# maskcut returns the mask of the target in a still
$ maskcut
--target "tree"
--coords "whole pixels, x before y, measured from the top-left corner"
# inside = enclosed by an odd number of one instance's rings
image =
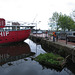
[[[66,26],[65,22],[65,18],[61,13],[59,16],[58,23],[59,27],[63,29],[65,32],[66,27],[65,24]]]
[[[59,14],[56,12],[54,12],[52,18],[55,23],[56,23],[57,27],[57,32],[58,30],[58,24],[57,23],[59,18]]]
[[[65,31],[67,28],[69,32],[71,28],[72,30],[72,25],[74,25],[74,22],[72,18],[71,17],[64,14],[65,15],[60,14],[59,17],[58,21],[59,27],[63,29]]]
[[[67,16],[67,21],[68,19],[67,24],[67,28],[69,32],[71,29],[73,29],[74,25],[75,27],[73,19],[71,17]]]
[[[59,14],[56,12],[54,12],[52,17],[53,21],[57,22],[59,17]]]
[[[69,30],[67,31],[74,30],[75,30],[75,23],[73,19],[69,16],[68,17],[65,13],[64,16],[62,13],[58,14],[57,12],[54,12],[51,19],[50,17],[49,19],[51,23],[50,24],[52,27],[52,23],[56,23],[57,27],[57,32],[59,28],[63,28],[61,29],[65,31],[67,29]]]
[[[72,31],[75,31],[75,22],[72,26]]]

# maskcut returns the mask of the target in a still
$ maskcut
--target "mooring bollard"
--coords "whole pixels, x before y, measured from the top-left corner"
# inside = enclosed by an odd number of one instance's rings
[[[66,45],[67,43],[67,33],[66,35]]]
[[[58,35],[56,35],[56,42],[58,42]]]

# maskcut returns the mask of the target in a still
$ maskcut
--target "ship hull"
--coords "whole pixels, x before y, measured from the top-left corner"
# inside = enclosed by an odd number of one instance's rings
[[[24,30],[14,31],[4,31],[0,32],[0,45],[3,44],[1,45],[9,43],[18,42],[25,40],[29,37],[30,33],[31,30],[29,28],[28,30]]]

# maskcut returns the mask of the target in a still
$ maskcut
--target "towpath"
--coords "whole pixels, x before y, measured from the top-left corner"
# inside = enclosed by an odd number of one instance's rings
[[[67,42],[67,43],[66,45],[66,40],[62,40],[58,39],[59,40],[54,42],[56,43],[64,45],[62,46],[67,46],[71,48],[75,48],[75,42]],[[48,35],[44,34],[30,34],[37,37],[42,37],[46,39],[45,37],[49,37],[47,38],[49,41],[53,41],[53,37],[51,35],[51,37],[47,34]]]

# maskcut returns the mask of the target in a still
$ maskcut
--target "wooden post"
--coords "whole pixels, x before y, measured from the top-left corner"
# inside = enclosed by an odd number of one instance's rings
[[[67,44],[67,33],[66,35],[66,46]]]

